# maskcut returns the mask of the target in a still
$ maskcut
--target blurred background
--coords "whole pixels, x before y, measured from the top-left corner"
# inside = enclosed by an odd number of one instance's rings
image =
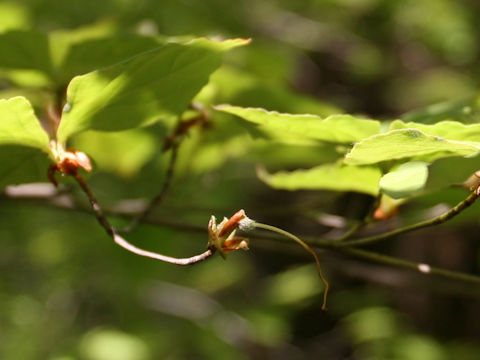
[[[38,359],[62,360],[239,359],[403,359],[439,360],[480,358],[480,288],[326,252],[319,253],[332,287],[327,313],[320,310],[322,289],[311,258],[298,246],[252,238],[250,251],[231,254],[226,262],[219,257],[191,267],[177,267],[133,255],[114,245],[90,213],[60,209],[36,201],[0,198],[0,358],[9,360]],[[431,113],[455,112],[458,107],[475,100],[479,85],[480,3],[472,0],[245,0],[241,1],[209,0],[18,0],[0,2],[0,32],[29,28],[45,32],[70,33],[82,28],[108,27],[114,32],[165,36],[252,37],[250,46],[231,52],[197,99],[206,104],[228,103],[294,113],[331,114],[345,111],[378,119],[394,119],[433,104],[448,102],[426,110]],[[243,207],[252,219],[276,225],[299,235],[331,235],[335,227],[361,218],[373,200],[366,195],[302,191],[292,192],[272,190],[255,178],[255,164],[261,163],[272,169],[315,165],[332,155],[327,148],[316,151],[271,144],[247,134],[243,126],[227,115],[212,114],[211,128],[203,132],[193,130],[181,146],[177,172],[169,195],[154,216],[187,224],[206,226],[211,213],[222,219]],[[125,200],[150,198],[159,190],[165,174],[169,154],[161,154],[161,142],[168,130],[159,126],[114,134],[87,133],[76,138],[75,146],[91,155],[96,169],[88,180],[104,207],[131,206]],[[478,275],[480,256],[478,233],[480,209],[476,206],[447,224],[400,237],[370,248],[394,256]],[[132,243],[173,256],[188,256],[204,251],[207,233],[172,227],[143,225],[128,237]],[[448,189],[421,197],[401,208],[400,216],[386,222],[384,231],[433,215],[466,196],[461,189]],[[27,91],[0,73],[0,97]],[[38,106],[42,97],[30,89],[32,102]],[[126,220],[112,219],[120,227]]]

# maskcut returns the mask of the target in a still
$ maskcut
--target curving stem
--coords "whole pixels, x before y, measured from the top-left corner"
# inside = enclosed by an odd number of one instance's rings
[[[117,233],[104,215],[100,207],[96,198],[86,182],[80,174],[77,172],[72,175],[80,186],[89,199],[92,209],[98,221],[115,243],[128,251],[138,255],[177,265],[191,265],[205,260],[212,256],[215,252],[215,249],[210,248],[201,254],[186,258],[176,258],[145,250],[135,246]]]

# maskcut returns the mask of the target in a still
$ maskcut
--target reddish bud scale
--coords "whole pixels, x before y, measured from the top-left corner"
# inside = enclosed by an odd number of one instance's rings
[[[218,235],[219,236],[221,237],[229,233],[233,229],[238,227],[238,222],[244,218],[246,217],[246,215],[243,209],[238,211],[226,222],[221,230]]]
[[[90,172],[92,168],[90,160],[86,154],[82,152],[78,151],[74,149],[69,149],[64,155],[62,160],[58,162],[58,170],[69,175],[73,175],[78,172],[79,168],[83,168],[85,171]]]
[[[80,166],[79,165],[76,157],[74,153],[68,152],[66,152],[63,159],[58,163],[58,168],[61,172],[69,175],[73,175],[76,174]]]
[[[374,211],[373,216],[373,218],[376,220],[387,220],[391,219],[397,215],[399,210],[397,209],[399,208],[394,208],[387,211],[380,206]]]
[[[228,240],[225,241],[222,245],[222,251],[224,252],[228,252],[241,249],[246,250],[248,250],[248,239],[239,237],[241,238],[235,238]]]
[[[82,152],[78,151],[74,149],[70,149],[65,152],[61,158],[59,159],[57,164],[53,164],[49,166],[47,175],[50,181],[57,187],[58,184],[54,176],[56,172],[60,172],[67,175],[76,175],[79,169],[81,168],[88,172],[90,172],[92,168],[90,160],[86,154]]]
[[[219,251],[224,259],[229,252],[241,249],[246,250],[248,249],[248,239],[235,236],[241,221],[248,218],[244,211],[245,210],[239,210],[229,219],[225,218],[217,226],[215,217],[212,214],[208,225],[209,247]]]

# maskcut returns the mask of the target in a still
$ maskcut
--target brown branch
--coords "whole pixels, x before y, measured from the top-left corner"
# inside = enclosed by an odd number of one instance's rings
[[[470,195],[448,211],[434,218],[403,227],[392,231],[369,237],[358,239],[340,242],[333,244],[336,247],[350,247],[369,244],[381,241],[395,236],[401,234],[417,230],[423,228],[441,224],[456,216],[469,207],[480,197],[480,187],[472,191]]]
[[[335,250],[354,257],[366,259],[375,262],[392,266],[404,268],[416,271],[423,274],[428,274],[435,275],[454,280],[466,282],[480,285],[480,277],[478,276],[468,274],[435,267],[428,264],[409,261],[386,255],[364,250],[351,248],[334,249]]]
[[[120,246],[129,251],[138,255],[178,265],[191,265],[205,260],[210,257],[215,253],[214,249],[207,249],[205,252],[198,255],[187,258],[176,258],[167,256],[157,253],[144,250],[137,247],[126,241],[123,237],[119,235],[114,232],[113,237],[114,241]]]
[[[355,223],[340,236],[334,240],[339,242],[348,240],[356,234],[366,226],[372,221],[374,212],[380,203],[381,195],[378,195],[369,207],[363,218]]]
[[[128,233],[132,231],[151,214],[155,207],[159,205],[162,201],[167,193],[171,185],[174,173],[175,164],[177,159],[178,153],[179,143],[174,142],[171,147],[171,154],[169,162],[165,180],[160,191],[150,202],[146,209],[131,221],[131,223],[122,229],[120,233]]]
[[[150,202],[143,212],[133,219],[131,223],[119,232],[124,233],[128,233],[132,231],[151,214],[154,209],[163,201],[171,185],[174,174],[174,170],[178,154],[178,150],[182,140],[191,128],[195,126],[206,126],[208,114],[204,110],[193,103],[190,104],[191,108],[200,112],[199,115],[185,121],[179,119],[177,124],[171,134],[164,139],[163,151],[165,152],[171,149],[171,154],[164,182],[160,191]]]
[[[138,255],[177,265],[191,265],[205,260],[212,256],[215,252],[215,250],[210,248],[201,254],[187,258],[176,258],[167,256],[157,253],[141,249],[128,242],[128,241],[117,233],[104,215],[93,193],[81,175],[77,171],[73,176],[89,199],[90,203],[97,220],[107,233],[113,239],[115,243],[127,250]]]
[[[434,275],[456,281],[460,281],[469,283],[480,284],[480,277],[460,272],[444,269],[421,263],[413,262],[390,256],[368,251],[346,247],[338,247],[338,242],[314,237],[300,236],[305,242],[317,248],[332,251],[354,257],[360,258],[395,267],[413,270],[426,275]],[[76,205],[69,198],[65,199],[66,194],[54,197],[48,188],[32,191],[25,189],[13,191],[6,190],[0,196],[8,199],[33,201],[59,209],[81,212],[90,212],[87,208]],[[143,222],[154,225],[170,227],[189,232],[204,232],[206,228],[202,226],[165,219],[144,219]],[[443,222],[453,217],[473,203],[478,195],[474,193],[449,211],[440,216]],[[118,236],[106,219],[98,222],[107,224],[115,236],[114,241],[123,248],[128,244],[133,247],[126,249],[142,256],[151,257],[142,250],[128,243],[126,244],[121,242],[126,240]],[[205,253],[187,259],[165,258],[180,261],[179,265],[186,265],[204,260],[212,255],[208,249]],[[252,238],[290,243],[285,237],[269,234],[253,233]],[[97,204],[93,208],[97,219],[104,216],[97,202],[95,198],[87,195],[91,204]],[[114,210],[104,212],[110,216],[132,218],[131,214]],[[93,195],[87,185],[84,189],[85,181],[81,179],[81,185],[83,190]],[[155,253],[149,253],[155,256],[165,256]],[[436,218],[428,221],[441,221]]]
[[[367,259],[371,261],[396,267],[413,270],[425,275],[435,275],[452,280],[460,281],[469,283],[480,284],[480,277],[478,276],[445,269],[429,265],[424,263],[414,262],[391,256],[369,251],[353,248],[332,246],[332,242],[327,240],[315,239],[302,236],[303,241],[315,248],[331,251],[358,258]],[[256,238],[261,239],[285,242],[284,238],[266,234],[258,234],[256,233],[251,236]]]

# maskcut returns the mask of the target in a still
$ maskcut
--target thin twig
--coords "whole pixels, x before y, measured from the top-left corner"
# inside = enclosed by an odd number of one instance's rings
[[[94,213],[98,221],[108,234],[118,245],[131,252],[141,256],[150,258],[177,265],[191,265],[203,261],[212,256],[215,252],[215,250],[210,248],[203,253],[189,258],[176,258],[145,250],[139,248],[130,243],[116,232],[115,230],[104,215],[93,193],[83,178],[79,173],[73,174],[73,176],[88,198],[92,207]]]
[[[279,234],[287,237],[295,241],[311,254],[314,258],[316,263],[317,271],[319,275],[320,279],[324,286],[324,292],[323,297],[322,310],[326,310],[327,298],[328,297],[329,285],[328,281],[325,278],[323,274],[318,256],[314,250],[307,244],[298,237],[282,229],[266,224],[255,222],[255,227],[275,232]]]
[[[334,246],[340,248],[357,246],[370,244],[385,240],[395,236],[401,234],[424,228],[444,223],[459,214],[474,203],[480,195],[479,189],[475,189],[468,197],[446,212],[434,218],[396,229],[392,231],[377,235],[364,238],[335,243]]]
[[[460,272],[448,270],[436,267],[423,263],[413,262],[390,256],[360,249],[346,248],[335,249],[335,250],[345,254],[359,258],[367,259],[375,262],[408,269],[414,270],[423,274],[437,275],[448,279],[460,281],[477,284],[480,284],[480,277]]]
[[[367,224],[362,219],[362,221],[359,221],[354,224],[348,229],[340,236],[334,239],[334,241],[341,242],[339,241],[344,241],[347,239],[348,239],[354,235]]]
[[[131,221],[131,223],[129,224],[120,231],[122,233],[128,233],[132,231],[151,214],[155,207],[159,205],[162,201],[167,193],[171,185],[174,173],[175,164],[177,159],[179,143],[174,143],[171,147],[171,153],[165,179],[163,183],[162,187],[160,191],[150,202],[146,209]]]
[[[150,202],[144,211],[131,221],[132,222],[119,232],[124,233],[128,233],[132,231],[151,214],[154,209],[163,201],[171,185],[174,174],[174,170],[178,154],[178,149],[183,138],[188,132],[190,128],[197,125],[204,126],[208,117],[206,112],[203,108],[199,108],[192,102],[190,106],[201,113],[197,116],[185,121],[183,121],[179,118],[176,126],[170,135],[165,138],[163,149],[164,152],[171,149],[171,154],[164,182],[160,191]]]
[[[76,181],[80,186],[84,192],[86,194],[96,218],[100,225],[104,228],[108,235],[114,237],[115,231],[104,215],[101,208],[98,203],[97,199],[82,176],[78,172],[71,176],[73,176]]]
[[[392,266],[414,270],[427,275],[435,275],[453,280],[471,283],[480,284],[480,277],[460,272],[448,270],[420,263],[412,262],[394,257],[368,251],[346,247],[338,247],[339,244],[335,241],[305,236],[301,236],[305,243],[318,248],[341,253],[355,257],[366,259],[379,263],[386,264]],[[15,195],[4,192],[2,195],[8,199],[12,199],[16,201],[33,201],[37,202],[41,201],[42,205],[46,205],[56,209],[68,210],[73,211],[87,212],[86,208],[77,205],[54,201],[56,199],[46,195],[43,200],[39,200],[38,196],[28,197]],[[144,222],[153,225],[170,227],[189,232],[201,232],[205,231],[203,226],[201,226],[164,219],[145,219]],[[445,220],[441,221],[440,223],[448,220],[470,205],[476,200],[471,200],[472,194],[470,196],[446,213],[442,215]],[[272,234],[252,233],[251,237],[255,238],[276,241],[285,242],[288,240],[282,236],[277,236]],[[84,180],[81,179],[80,185],[87,194],[91,204],[97,204],[97,206],[92,205],[98,220],[100,214],[103,215],[94,197],[91,198],[88,194],[93,195],[87,186],[83,187]],[[112,210],[104,212],[111,216],[131,218],[131,214]],[[143,252],[144,250],[133,247]],[[117,233],[117,241],[120,240]],[[414,230],[417,228],[408,230],[410,231]],[[106,222],[111,229],[107,220]],[[101,224],[104,222],[99,220]],[[205,258],[209,258],[206,254]],[[194,259],[195,257],[186,259]]]
[[[191,265],[205,260],[212,256],[215,253],[214,249],[208,249],[204,252],[198,255],[187,258],[176,258],[167,256],[157,253],[144,250],[137,247],[133,245],[126,240],[121,236],[113,232],[113,239],[118,245],[131,252],[141,256],[150,258],[173,264],[180,265]]]
[[[426,275],[435,275],[453,280],[461,281],[471,283],[480,284],[480,277],[478,276],[450,270],[443,269],[426,264],[413,262],[394,257],[360,249],[345,247],[337,247],[330,241],[319,239],[310,238],[302,236],[304,242],[314,247],[344,254],[354,257],[366,259],[380,263],[401,268],[411,269]],[[285,242],[285,238],[266,234],[254,234],[252,237],[269,240]]]
[[[372,203],[364,217],[359,221],[354,224],[347,230],[342,235],[335,239],[336,242],[345,241],[351,238],[372,221],[373,215],[380,202],[381,196],[382,195],[378,195]]]

